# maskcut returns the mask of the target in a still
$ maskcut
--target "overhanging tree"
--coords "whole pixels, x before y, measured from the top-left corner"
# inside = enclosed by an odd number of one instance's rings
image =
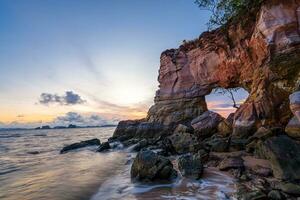
[[[264,0],[195,0],[195,2],[201,9],[205,9],[211,11],[212,14],[210,20],[208,24],[208,28],[211,29],[221,26],[225,25],[228,21],[236,19],[252,9],[253,8],[260,6],[261,4]]]

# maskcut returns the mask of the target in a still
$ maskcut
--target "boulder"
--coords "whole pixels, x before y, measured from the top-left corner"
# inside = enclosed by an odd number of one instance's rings
[[[296,116],[294,116],[289,122],[286,127],[285,130],[286,134],[291,137],[295,139],[300,140],[300,122]]]
[[[234,121],[234,117],[235,113],[230,113],[226,119],[226,123],[227,121],[232,128],[232,126]]]
[[[229,139],[227,138],[214,138],[206,142],[206,146],[207,145],[210,147],[211,151],[216,152],[226,152],[228,151],[229,143]]]
[[[100,140],[96,138],[94,139],[89,140],[78,142],[79,143],[74,143],[70,145],[68,145],[64,147],[63,148],[60,152],[62,155],[62,153],[66,153],[66,152],[80,148],[81,148],[94,145],[100,145]]]
[[[242,158],[238,157],[228,157],[221,161],[221,163],[219,165],[219,169],[222,170],[236,169],[240,169],[243,170],[244,168],[244,162]]]
[[[283,198],[281,194],[278,190],[271,190],[268,194],[268,198],[272,200],[282,200]]]
[[[194,132],[196,136],[201,138],[210,136],[217,132],[217,128],[219,123],[223,120],[222,116],[217,113],[210,111],[206,111],[201,115],[191,121],[191,124],[194,129]]]
[[[111,148],[109,142],[105,142],[101,144],[97,151],[100,152],[106,151],[110,149]]]
[[[123,141],[134,138],[140,138],[138,139],[145,138],[155,138],[169,133],[169,126],[166,126],[160,123],[154,123],[149,122],[144,119],[140,119],[142,120],[134,120],[120,121],[117,127],[114,132],[112,139],[117,140]]]
[[[267,195],[263,193],[264,192],[257,190],[259,191],[252,191],[244,194],[242,198],[240,199],[247,200],[268,200]]]
[[[147,121],[154,123],[159,123],[167,126],[171,126],[176,125],[181,123],[184,124],[191,121],[191,120],[200,115],[207,110],[207,107],[204,96],[199,96],[192,98],[178,98],[176,95],[175,98],[167,99],[161,99],[156,96],[155,99],[155,104],[149,109],[147,117]],[[171,81],[166,79],[169,83]],[[174,77],[168,77],[172,79]]]
[[[144,148],[148,146],[149,143],[148,142],[146,139],[142,139],[141,141],[136,144],[136,146],[134,146],[133,150],[135,151],[139,151]]]
[[[201,160],[202,163],[206,162],[207,160],[208,162],[209,157],[209,153],[205,150],[204,149],[200,149],[197,153],[197,155]]]
[[[191,133],[192,131],[192,129],[182,124],[178,124],[180,125],[177,125],[174,131],[174,133]]]
[[[172,146],[176,153],[181,154],[183,153],[194,152],[198,151],[201,147],[201,145],[198,141],[196,136],[192,134],[183,132],[178,132],[180,133],[175,133],[168,137]]]
[[[138,126],[140,126],[138,125],[146,120],[142,119],[140,120],[132,120],[120,121],[117,126],[113,134],[113,138],[125,137],[125,135],[128,139],[134,137]]]
[[[263,141],[258,142],[255,149],[255,153],[258,157],[268,159],[270,162],[273,172],[274,176],[279,179],[292,181],[296,180],[300,180],[300,144],[295,141],[287,136],[283,135],[272,137],[263,142]]]
[[[245,149],[247,144],[247,140],[246,139],[242,139],[232,138],[230,141],[229,147],[229,151],[240,151]]]
[[[280,183],[279,186],[280,189],[284,192],[291,195],[298,196],[300,197],[300,186],[299,184],[289,183]]]
[[[201,178],[201,177],[203,173],[203,166],[201,161],[201,157],[197,154],[193,155],[187,154],[189,155],[184,155],[179,158],[178,161],[178,167],[182,175],[186,177],[198,179]]]
[[[217,131],[218,129],[218,134],[224,137],[225,137],[229,136],[232,132],[232,124],[228,121],[226,120],[228,119],[226,119],[222,121],[218,124]]]
[[[267,177],[271,175],[272,175],[272,171],[271,166],[269,161],[264,159],[259,159],[252,156],[244,156],[242,157],[244,161],[245,168],[247,171],[251,171],[254,174],[259,175],[257,176]]]
[[[271,130],[264,127],[260,127],[252,136],[248,138],[248,143],[258,139],[260,140],[264,140],[270,137],[274,136],[274,132],[271,131]]]
[[[171,140],[168,138],[164,138],[162,141],[162,147],[164,155],[167,156],[172,155],[177,153],[175,150],[173,145],[172,144]]]
[[[157,154],[152,151],[148,150],[144,150],[146,151],[140,151],[135,158],[131,168],[131,178],[134,180],[145,182],[160,181],[169,181],[176,177],[178,173],[174,170],[172,162],[168,159],[162,156],[157,155]]]

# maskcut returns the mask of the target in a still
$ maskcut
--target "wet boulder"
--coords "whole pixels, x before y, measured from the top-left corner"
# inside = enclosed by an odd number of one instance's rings
[[[139,151],[144,148],[148,146],[149,144],[149,142],[145,139],[143,139],[140,141],[134,146],[133,151]]]
[[[110,142],[106,142],[102,143],[99,147],[97,151],[100,152],[106,151],[110,149],[111,147],[109,143]]]
[[[194,132],[196,136],[202,138],[211,136],[215,133],[217,132],[217,128],[219,123],[223,120],[223,117],[217,113],[210,111],[206,111],[201,115],[191,121],[191,124],[194,129]]]
[[[60,152],[61,154],[64,153],[68,152],[69,151],[81,148],[94,145],[100,145],[100,140],[96,138],[94,139],[89,140],[78,142],[79,143],[74,143],[70,145],[68,145],[64,147],[63,148]]]
[[[197,154],[193,155],[187,154],[189,155],[184,155],[179,158],[178,161],[178,167],[180,171],[183,176],[191,178],[200,179],[203,173],[203,166],[201,161],[201,157]]]
[[[148,150],[144,150],[146,151],[140,151],[135,158],[131,168],[131,178],[134,180],[145,182],[162,181],[169,181],[176,177],[177,173],[175,169],[174,171],[173,165],[171,161],[165,157],[158,155],[152,151]]]
[[[265,141],[261,141],[257,144],[255,149],[255,153],[258,157],[269,160],[273,171],[274,176],[279,179],[293,181],[300,180],[300,144],[294,140],[284,135],[272,137]]]

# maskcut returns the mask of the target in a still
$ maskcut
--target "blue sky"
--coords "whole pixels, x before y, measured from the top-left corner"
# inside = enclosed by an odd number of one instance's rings
[[[153,102],[153,97],[158,84],[157,80],[160,54],[164,49],[175,48],[185,39],[192,39],[199,36],[203,31],[208,30],[206,24],[209,18],[209,12],[200,9],[195,5],[193,0],[35,0],[0,0],[0,121],[3,126],[35,126],[39,124],[52,122],[71,113],[76,113],[84,117],[98,116],[104,121],[115,121],[126,118],[137,118],[145,115],[146,110]],[[67,92],[78,94],[85,103],[75,104],[61,103],[67,96]],[[61,101],[52,100],[51,104],[40,104],[40,98],[42,93],[51,94],[53,98],[58,97]]]

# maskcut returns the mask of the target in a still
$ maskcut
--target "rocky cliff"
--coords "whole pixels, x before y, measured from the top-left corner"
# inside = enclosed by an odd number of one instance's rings
[[[180,123],[189,125],[192,120],[207,110],[205,98],[216,87],[229,88],[241,87],[249,91],[249,97],[234,114],[233,133],[234,137],[248,137],[260,127],[285,127],[292,115],[289,106],[289,95],[299,89],[300,77],[300,0],[268,0],[259,8],[252,8],[241,20],[230,22],[225,26],[213,31],[201,34],[199,38],[184,43],[177,49],[170,49],[162,52],[158,80],[160,85],[155,97],[155,104],[150,108],[147,118],[140,123],[147,124],[150,130],[152,126],[173,127]]]
[[[153,177],[153,169],[167,169],[164,174],[168,174],[167,178],[172,174],[173,166],[161,156],[184,154],[179,158],[178,165],[183,176],[194,176],[199,179],[203,171],[203,166],[212,166],[232,173],[238,179],[236,195],[237,199],[299,199],[300,195],[300,58],[300,0],[266,0],[260,7],[254,8],[247,13],[240,20],[229,21],[227,25],[213,31],[204,33],[197,39],[186,42],[176,49],[170,49],[162,52],[158,80],[160,89],[156,92],[155,103],[149,110],[147,118],[139,120],[124,121],[120,122],[111,140],[119,140],[126,146],[136,144],[133,149],[140,152],[135,160],[132,170],[132,177],[136,179],[143,177]],[[207,110],[205,98],[213,89],[218,87],[225,88],[232,88],[241,87],[249,92],[249,96],[236,112],[225,119],[218,114]],[[156,150],[158,155],[144,150]],[[160,174],[161,170],[154,170],[156,174]],[[149,155],[153,158],[150,162]]]
[[[297,89],[300,79],[300,36],[299,31],[300,1],[287,0],[285,1],[268,1],[259,10],[250,12],[238,23],[230,23],[226,29],[221,28],[211,32],[205,32],[197,39],[187,42],[176,49],[167,50],[162,53],[158,79],[160,84],[155,99],[155,105],[150,109],[147,117],[148,121],[169,124],[183,120],[187,120],[195,117],[207,109],[204,98],[216,87],[230,88],[241,87],[247,90],[250,95],[244,104],[239,108],[234,117],[234,134],[242,136],[250,134],[260,126],[283,126],[287,124],[290,115],[288,95]]]

